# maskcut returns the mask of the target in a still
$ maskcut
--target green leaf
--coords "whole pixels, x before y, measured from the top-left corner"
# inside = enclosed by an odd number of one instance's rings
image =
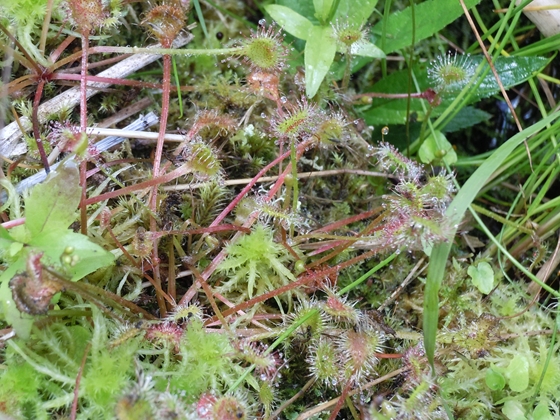
[[[506,89],[524,82],[548,63],[549,59],[542,57],[499,57],[493,62]],[[407,116],[407,98],[399,99],[372,98],[371,107],[362,114],[367,125],[378,125],[405,124]],[[385,94],[402,94],[407,92],[408,86],[408,70],[403,70],[392,74],[375,84],[372,89],[368,89],[369,92],[377,92]],[[499,87],[492,72],[486,72],[480,86],[470,94],[468,103],[473,103],[490,96],[499,93]],[[418,83],[419,91],[422,92],[433,87],[428,78],[426,65],[417,64],[412,68]],[[426,116],[426,111],[429,107],[428,102],[422,99],[412,98],[410,102],[410,111],[417,121],[423,121]],[[454,97],[446,96],[444,91],[441,104],[432,110],[430,117],[440,116],[452,102]],[[472,65],[477,66],[484,58],[480,56],[471,56]],[[476,114],[479,119],[485,116]]]
[[[33,323],[35,318],[18,310],[12,297],[12,292],[9,286],[9,281],[16,273],[25,269],[25,263],[26,259],[22,256],[14,262],[12,262],[6,270],[0,276],[0,319],[2,319],[12,326],[18,337],[25,339],[29,337]]]
[[[508,384],[511,390],[517,392],[521,392],[528,388],[529,382],[529,362],[525,356],[518,354],[517,353],[511,361],[505,371],[505,375],[508,380]]]
[[[330,67],[334,59],[336,52],[336,42],[333,36],[332,28],[329,26],[322,27],[314,26],[310,30],[308,39],[305,48],[306,93],[310,99],[316,94]]]
[[[490,293],[494,287],[494,273],[492,268],[490,264],[484,261],[479,263],[476,267],[473,265],[469,266],[467,273],[472,279],[473,284],[481,293],[486,294]]]
[[[65,230],[73,223],[76,217],[76,209],[80,201],[81,195],[81,189],[79,185],[78,167],[75,162],[69,160],[58,167],[56,171],[52,172],[44,183],[36,185],[32,190],[29,197],[25,200],[25,213],[26,219],[25,226],[32,236],[42,233]]]
[[[544,57],[497,57],[493,62],[494,66],[498,73],[502,83],[506,89],[516,85],[528,79],[536,72],[543,68],[550,60]],[[484,77],[481,83],[472,96],[470,100],[477,100],[494,95],[499,92],[499,86],[492,72],[488,72]],[[481,56],[476,56],[471,58],[474,64],[478,66],[480,62],[485,59]]]
[[[315,10],[315,17],[321,22],[326,23],[328,20],[330,10],[332,6],[333,0],[313,0],[313,2]]]
[[[276,3],[278,5],[284,6],[290,9],[311,21],[312,24],[319,24],[319,23],[315,16],[315,8],[312,0],[277,0]]]
[[[336,24],[345,25],[345,24],[355,28],[358,28],[365,24],[373,12],[377,3],[377,0],[341,0],[332,20]]]
[[[526,420],[525,411],[521,402],[519,401],[514,401],[510,400],[505,402],[503,407],[502,412],[508,420]]]
[[[0,250],[2,250],[7,251],[11,246],[14,240],[10,235],[8,231],[4,227],[0,225]]]
[[[560,112],[557,111],[533,125],[512,137],[501,146],[475,171],[461,188],[449,206],[445,216],[450,218],[450,226],[458,226],[466,211],[490,177],[499,167],[502,163],[525,139],[541,130],[560,116]],[[425,290],[423,321],[424,344],[428,361],[433,367],[438,325],[439,302],[438,295],[440,286],[444,276],[448,258],[456,231],[454,227],[449,234],[449,241],[435,245],[431,253]]]
[[[485,381],[487,385],[492,391],[496,391],[501,390],[505,387],[506,381],[503,375],[493,366],[487,370],[485,377]]]
[[[533,419],[536,420],[553,420],[554,418],[551,414],[547,404],[544,402],[540,402],[535,408],[533,412]]]
[[[444,28],[458,18],[463,15],[463,10],[459,2],[455,0],[429,0],[414,6],[415,18],[416,26],[414,35],[415,43],[434,34]],[[412,41],[413,28],[412,9],[408,7],[402,11],[391,14],[387,20],[386,25],[387,30],[384,48],[384,52],[387,54],[411,45]],[[377,34],[382,34],[383,20],[373,27],[373,32]],[[472,8],[480,2],[480,0],[464,0],[468,9]]]
[[[455,151],[444,135],[444,134],[437,130],[434,131],[435,136],[431,134],[424,140],[418,152],[418,156],[423,163],[429,163],[441,161],[445,162],[448,165],[453,165],[457,160],[457,155]]]
[[[72,247],[72,252],[68,254],[70,257],[75,256],[75,261],[67,269],[72,281],[76,281],[80,279],[102,267],[110,265],[114,262],[114,258],[113,254],[105,250],[100,246],[89,240],[89,238],[81,234],[73,232],[68,229],[63,232],[52,232],[34,237],[30,245],[42,250],[48,259],[42,261],[47,261],[52,264],[60,264],[60,258],[65,255],[65,251],[68,247]]]
[[[442,131],[446,133],[459,131],[464,129],[489,120],[492,116],[491,114],[479,109],[469,106],[468,107],[462,108],[448,124],[444,127]]]
[[[287,7],[279,5],[269,5],[264,8],[276,22],[286,31],[292,35],[306,41],[313,26],[312,22],[298,13]]]
[[[114,263],[114,256],[98,245],[90,241],[88,237],[71,231],[67,228],[75,219],[75,211],[80,201],[81,189],[78,182],[78,167],[73,161],[67,161],[48,177],[45,182],[34,187],[25,202],[26,223],[18,230],[14,229],[11,236],[5,229],[0,227],[0,248],[4,248],[7,256],[12,258],[7,268],[0,276],[0,317],[13,327],[19,337],[27,338],[35,318],[19,311],[15,305],[9,285],[9,281],[17,273],[25,270],[27,259],[31,251],[43,253],[42,263],[66,271],[72,281],[76,281],[98,269]],[[70,257],[70,264],[62,261],[62,256]]]
[[[352,45],[350,51],[352,55],[362,56],[376,58],[384,58],[385,56],[382,50],[370,42],[363,41],[361,42],[357,42]]]

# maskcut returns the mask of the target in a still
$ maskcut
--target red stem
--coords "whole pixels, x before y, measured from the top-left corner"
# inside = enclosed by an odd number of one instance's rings
[[[314,272],[311,274],[301,276],[294,282],[280,287],[276,289],[253,298],[224,311],[223,311],[222,315],[226,317],[241,310],[251,307],[256,304],[267,300],[286,292],[315,281],[323,279],[337,272],[358,262],[369,258],[378,253],[381,249],[374,249],[344,262],[335,266],[327,268],[323,270]],[[205,322],[206,326],[219,320],[215,316]],[[184,299],[185,299],[186,294],[181,301],[182,304]],[[206,271],[201,275],[205,276]],[[219,258],[219,254],[215,259]]]
[[[160,184],[169,182],[192,171],[184,165],[166,174],[156,178],[153,178],[147,181],[116,190],[94,197],[85,200],[84,203],[86,206],[133,192],[139,190],[155,186],[157,187]]]
[[[169,109],[171,78],[171,58],[168,54],[163,56],[162,106],[160,124],[160,128],[154,156],[153,169],[152,177],[157,178],[159,175],[165,135]],[[153,186],[149,204],[152,215],[150,218],[150,231],[155,234],[157,230],[157,222],[154,216],[157,211],[158,184]],[[154,238],[152,252],[153,277],[155,282],[161,287],[161,277],[159,269],[158,242],[158,238]],[[167,309],[165,300],[161,294],[156,292],[156,297],[160,311],[160,316],[165,317]]]
[[[211,224],[210,227],[218,225],[236,206],[253,187],[264,174],[269,170],[281,162],[285,159],[290,156],[291,152],[289,151],[279,156],[273,161],[262,169],[258,174],[254,176],[250,182],[244,187],[238,195],[216,218]],[[308,141],[298,146],[298,151],[303,150],[308,147],[310,142]]]
[[[347,397],[353,382],[352,379],[349,379],[346,384],[341,394],[338,399],[337,403],[334,408],[329,417],[329,420],[336,420],[338,414],[341,408],[342,408]]]
[[[73,36],[69,36],[50,54],[50,58],[52,62],[54,62],[59,58],[62,53],[62,52],[77,38]],[[52,71],[57,67],[52,66],[48,66],[50,70]],[[87,50],[86,53],[87,55]]]
[[[251,181],[226,208],[218,216],[210,225],[210,227],[217,226],[233,209],[237,204],[250,190],[266,172],[291,154],[291,152],[286,152],[278,157],[272,162],[260,171]],[[206,280],[208,280],[218,265],[226,257],[226,251],[223,249],[212,261],[202,274],[202,277]],[[291,168],[289,164],[286,169],[278,178],[275,184],[268,194],[267,201],[274,196],[283,183],[286,175]],[[192,288],[181,298],[180,305],[190,301],[194,295],[194,290],[201,286],[198,280]],[[312,142],[312,139],[299,145],[297,150],[298,158]],[[258,215],[250,216],[243,227],[250,227]],[[238,237],[237,233],[232,240]]]

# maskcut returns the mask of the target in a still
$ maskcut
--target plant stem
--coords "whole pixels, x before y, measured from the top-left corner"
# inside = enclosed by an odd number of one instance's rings
[[[298,163],[297,159],[297,155],[296,146],[294,140],[291,143],[291,159],[293,182],[292,212],[296,215],[298,210],[299,190],[298,178],[297,163]],[[290,226],[290,237],[292,238],[294,234],[294,226],[292,223]]]
[[[95,197],[91,197],[85,201],[85,205],[89,205],[123,195],[129,194],[132,192],[152,187],[164,183],[169,182],[179,177],[188,174],[192,170],[184,165],[162,176],[145,181],[141,183],[131,185],[121,189],[108,192]]]
[[[89,31],[84,31],[82,34],[82,46],[81,69],[80,96],[80,132],[82,136],[86,136],[87,122],[87,83],[88,61]],[[80,184],[82,188],[81,194],[80,213],[80,219],[81,233],[87,236],[87,207],[85,203],[87,199],[87,160],[83,159],[80,165]]]
[[[351,58],[350,49],[348,46],[345,56],[346,61],[344,74],[341,86],[342,90],[347,90],[349,84],[351,72]]]
[[[100,46],[89,48],[89,53],[109,53],[132,54],[144,54],[189,56],[198,55],[233,55],[241,52],[243,49],[239,47],[216,49],[185,49],[163,48],[122,47]]]
[[[160,168],[167,122],[169,111],[170,92],[171,80],[171,56],[167,54],[163,56],[162,106],[159,135],[156,146],[153,165],[153,178],[159,177]],[[154,234],[157,230],[157,222],[154,215],[157,213],[157,206],[158,190],[159,184],[155,184],[152,189],[149,206],[151,211],[150,222],[150,231]],[[153,240],[152,255],[153,277],[156,284],[161,287],[161,277],[159,267],[158,245],[159,241],[156,237]],[[156,292],[156,297],[161,316],[165,316],[167,309],[164,298],[161,294]]]

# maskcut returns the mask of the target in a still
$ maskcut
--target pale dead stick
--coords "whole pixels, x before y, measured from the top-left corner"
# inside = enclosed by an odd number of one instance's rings
[[[32,126],[31,120],[24,116],[19,118],[19,125],[18,121],[14,121],[0,131],[0,155],[8,157],[16,155],[20,155],[26,152],[26,147],[25,142],[19,142],[23,134],[20,129],[20,125],[26,130],[31,130]],[[95,76],[117,79],[124,78],[160,58],[162,54],[149,54],[143,53],[134,55],[125,59],[106,70]],[[38,111],[38,117],[39,123],[45,123],[49,116],[60,112],[64,109],[70,109],[74,107],[79,103],[80,97],[80,87],[78,86],[70,89],[40,105]],[[111,86],[113,83],[101,82],[89,82],[86,95],[89,98],[99,93],[101,89]],[[176,48],[186,45],[194,36],[190,35],[178,38],[173,45]],[[158,44],[147,48],[161,48],[161,44]]]

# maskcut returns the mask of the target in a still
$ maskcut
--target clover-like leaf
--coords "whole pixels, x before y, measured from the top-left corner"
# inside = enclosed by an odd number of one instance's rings
[[[529,361],[525,356],[518,354],[513,358],[506,369],[505,374],[508,380],[508,384],[512,391],[519,392],[526,390],[529,384]]]
[[[360,27],[364,25],[373,12],[377,3],[377,0],[340,0],[340,1],[332,20],[334,22],[344,22],[349,25],[356,27]]]
[[[49,231],[66,230],[76,217],[76,210],[81,198],[81,188],[78,181],[78,169],[77,164],[73,161],[67,161],[48,176],[44,183],[36,185],[32,190],[29,196],[25,200],[25,214],[26,220],[25,225],[31,235],[35,235]]]
[[[313,0],[315,11],[315,17],[321,22],[328,22],[330,16],[331,9],[333,5],[333,0]]]
[[[351,46],[350,51],[351,54],[354,55],[369,57],[376,58],[385,58],[385,53],[379,48],[370,42],[368,41],[363,41],[355,43]]]
[[[76,281],[102,267],[113,263],[115,256],[90,240],[87,236],[71,231],[68,226],[76,219],[76,210],[80,200],[81,190],[78,180],[78,169],[75,162],[69,161],[62,165],[54,172],[50,174],[45,183],[35,186],[25,201],[26,224],[13,229],[9,233],[5,228],[0,228],[0,247],[4,252],[4,257],[9,263],[6,269],[0,275],[0,317],[13,327],[19,337],[28,338],[34,319],[28,314],[38,314],[45,311],[56,288],[50,283],[35,279],[29,274],[23,272],[32,255],[41,255],[40,264],[52,267]],[[20,312],[20,308],[27,308],[24,313]],[[32,307],[35,302],[37,307]]]
[[[336,42],[333,36],[333,29],[329,26],[313,26],[310,31],[308,39],[305,48],[306,93],[308,97],[312,98],[317,92],[321,84],[330,68],[335,56],[337,48]]]
[[[304,40],[308,40],[309,32],[313,26],[312,22],[303,16],[288,7],[280,5],[269,5],[264,8],[270,15],[284,30],[297,38]]]
[[[114,255],[106,251],[100,246],[91,241],[88,237],[68,230],[64,232],[53,232],[35,237],[30,243],[30,245],[44,251],[45,255],[45,263],[59,264],[62,257],[66,256],[70,258],[69,263],[65,265],[65,269],[71,277],[72,282],[80,279],[102,267],[110,265],[114,262]]]

